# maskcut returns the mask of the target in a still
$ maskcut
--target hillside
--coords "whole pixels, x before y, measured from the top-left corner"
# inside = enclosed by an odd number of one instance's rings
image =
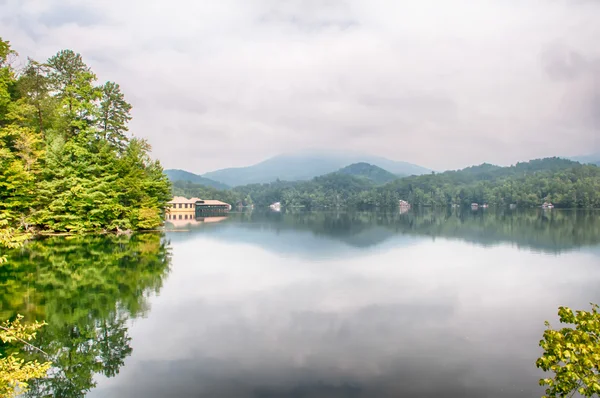
[[[280,155],[251,166],[245,167],[222,169],[204,174],[203,177],[222,182],[230,186],[236,186],[257,183],[269,183],[277,180],[290,181],[309,180],[317,176],[335,172],[350,164],[364,162],[377,166],[394,174],[401,175],[417,175],[429,173],[430,170],[417,165],[367,155],[347,154],[294,154],[290,155]]]
[[[545,201],[552,201],[556,207],[571,208],[587,208],[600,206],[600,168],[592,165],[585,165],[569,160],[555,157],[524,162],[508,167],[501,167],[488,164],[466,168],[462,170],[400,179],[384,186],[382,190],[397,197],[407,199],[410,203],[437,206],[452,204],[467,205],[471,203],[487,203],[497,205],[516,204],[520,207],[538,207]]]
[[[187,181],[191,182],[205,186],[214,188],[219,189],[228,189],[229,186],[220,182],[183,170],[175,169],[169,169],[164,171],[171,182],[183,181]]]
[[[400,177],[380,167],[369,164],[364,162],[359,163],[355,163],[345,167],[337,171],[337,173],[355,176],[358,177],[365,178],[372,181],[377,184],[384,184],[395,180]]]

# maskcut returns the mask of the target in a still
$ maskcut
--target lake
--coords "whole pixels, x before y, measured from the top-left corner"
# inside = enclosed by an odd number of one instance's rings
[[[119,236],[55,237],[32,242],[25,249],[8,252],[9,265],[0,267],[0,318],[5,319],[21,312],[29,319],[45,319],[48,323],[35,342],[49,354],[55,366],[48,379],[33,384],[29,397],[297,397],[540,397],[543,392],[537,381],[543,373],[534,368],[546,319],[558,327],[557,307],[564,305],[587,310],[591,301],[600,304],[600,212],[553,211],[500,212],[489,209],[484,211],[380,213],[315,212],[280,213],[246,213],[169,225],[167,233]]]

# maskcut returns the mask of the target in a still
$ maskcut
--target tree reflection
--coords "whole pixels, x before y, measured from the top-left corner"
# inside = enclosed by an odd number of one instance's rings
[[[151,293],[159,291],[170,267],[170,253],[168,244],[160,234],[138,234],[131,236],[101,236],[55,237],[32,242],[22,250],[8,252],[8,264],[0,269],[0,281],[3,293],[0,298],[0,316],[7,319],[20,312],[30,319],[45,319],[48,323],[34,343],[50,355],[53,366],[48,378],[33,383],[27,397],[82,397],[95,386],[94,374],[102,374],[109,378],[115,376],[132,351],[127,326],[128,319],[142,315],[148,310],[147,298]]]
[[[403,214],[399,212],[313,212],[295,211],[275,214],[254,212],[236,217],[230,215],[228,222],[237,222],[241,225],[250,229],[273,229],[277,231],[292,230],[308,230],[317,235],[330,237],[344,242],[352,246],[365,247],[379,244],[395,235],[425,236],[464,240],[476,244],[486,246],[504,243],[513,243],[521,247],[553,253],[600,244],[600,212],[580,210],[576,211],[556,210],[547,212],[539,210],[514,212],[492,209],[474,212],[469,209],[454,209],[442,210],[424,209],[410,211]]]

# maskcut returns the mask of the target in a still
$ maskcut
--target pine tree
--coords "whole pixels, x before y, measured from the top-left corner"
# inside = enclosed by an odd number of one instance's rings
[[[101,96],[101,90],[95,86],[96,76],[84,62],[80,54],[75,53],[71,50],[62,50],[48,60],[50,86],[60,101],[64,133],[68,139],[80,134],[90,132],[89,129],[96,123],[98,110],[95,103]]]
[[[103,139],[108,142],[120,151],[124,150],[128,141],[126,134],[128,130],[127,124],[131,119],[130,111],[132,107],[125,99],[123,94],[120,90],[120,86],[113,82],[107,82],[101,87],[102,95],[100,105],[99,128]]]

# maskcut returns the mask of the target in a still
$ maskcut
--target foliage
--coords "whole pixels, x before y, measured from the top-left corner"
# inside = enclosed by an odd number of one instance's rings
[[[130,318],[144,315],[149,310],[147,300],[150,295],[159,291],[170,268],[170,251],[168,243],[160,234],[150,233],[129,235],[80,235],[69,237],[53,237],[30,241],[20,250],[9,250],[6,255],[11,267],[0,267],[0,319],[8,319],[21,312],[28,320],[45,319],[48,323],[31,342],[46,352],[52,365],[47,377],[30,383],[29,397],[82,397],[95,386],[94,374],[114,377],[132,351],[127,325]]]
[[[51,365],[48,361],[41,363],[36,360],[26,362],[24,359],[20,358],[14,353],[10,353],[8,356],[0,357],[0,396],[5,397],[11,397],[28,390],[28,382],[32,379],[45,377]],[[38,330],[45,324],[37,322],[26,324],[20,323],[23,317],[18,315],[16,319],[12,321],[6,321],[0,324],[0,339],[3,343],[11,345],[25,345],[25,348],[33,347],[26,342],[34,339]]]
[[[540,344],[544,351],[543,355],[536,361],[536,366],[545,371],[550,371],[554,373],[554,377],[541,379],[539,384],[547,386],[546,393],[548,397],[562,397],[573,396],[576,392],[585,397],[600,396],[600,316],[597,305],[593,304],[591,311],[574,311],[567,307],[560,307],[558,313],[560,322],[574,326],[555,330],[546,322],[547,329],[544,334]]]
[[[162,224],[166,202],[170,199],[170,185],[159,163],[149,158],[150,146],[143,140],[132,138],[128,135],[131,105],[127,102],[117,83],[109,82],[98,85],[96,76],[80,55],[70,50],[62,50],[42,64],[30,59],[23,70],[15,71],[7,61],[9,56],[15,56],[8,42],[0,40],[0,217],[2,221],[0,235],[11,236],[27,231],[45,230],[74,232],[127,229],[152,229]]]

